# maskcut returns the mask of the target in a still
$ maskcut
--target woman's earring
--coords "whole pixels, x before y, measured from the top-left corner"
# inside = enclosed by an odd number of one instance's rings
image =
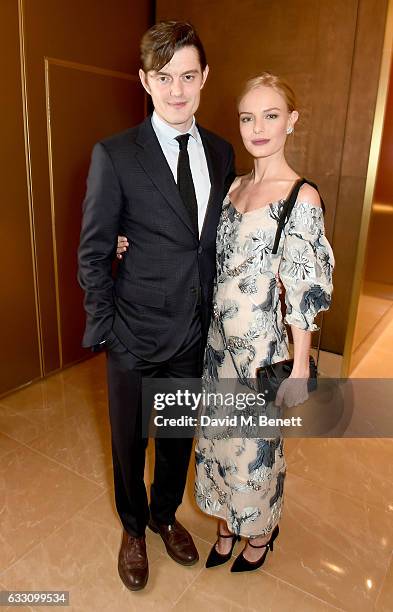
[[[294,131],[294,130],[293,126],[289,126],[291,127],[288,127],[286,132],[288,135],[293,133]]]

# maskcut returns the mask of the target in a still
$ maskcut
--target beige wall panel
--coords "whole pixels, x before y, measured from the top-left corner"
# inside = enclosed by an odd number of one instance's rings
[[[334,231],[334,246],[336,261],[336,268],[340,272],[334,276],[334,294],[331,308],[325,316],[322,337],[323,341],[330,351],[338,353],[343,353],[343,342],[346,335],[351,294],[351,290],[354,277],[354,268],[361,217],[354,212],[353,203],[357,202],[361,203],[363,201],[365,186],[365,178],[351,177],[342,177],[340,181],[340,188],[338,196],[339,206],[336,216]]]
[[[238,172],[243,172],[250,168],[251,161],[243,149],[238,132],[235,99],[245,78],[267,69],[286,77],[297,92],[301,117],[294,134],[288,144],[288,159],[297,171],[318,183],[327,206],[326,222],[327,234],[332,241],[336,257],[334,308],[325,317],[321,344],[324,349],[342,353],[345,339],[351,286],[356,252],[358,221],[363,200],[365,176],[381,54],[386,7],[386,0],[289,0],[275,4],[267,0],[222,1],[194,0],[182,5],[174,0],[157,0],[157,19],[187,19],[194,23],[205,45],[211,70],[198,117],[200,122],[228,139],[236,146]],[[349,180],[342,186],[343,163],[355,165],[350,149],[350,143],[354,143],[354,157],[359,157],[361,170],[348,175],[362,180]],[[364,134],[347,135],[348,109],[361,132],[364,123]],[[362,92],[367,87],[367,92],[359,103]],[[339,221],[341,229],[332,231]],[[345,211],[338,212],[339,207],[346,207]]]
[[[342,176],[366,177],[377,93],[387,8],[387,0],[360,0],[356,36],[348,110],[342,166]]]
[[[1,136],[0,159],[1,209],[0,236],[0,255],[2,263],[2,279],[0,293],[1,340],[0,345],[0,395],[31,380],[40,376],[40,364],[34,281],[32,246],[30,230],[29,205],[23,121],[23,105],[21,81],[18,15],[18,4],[13,0],[3,0],[0,4],[0,66],[2,89],[0,100],[0,126]]]
[[[144,91],[138,79],[105,72],[100,73],[76,65],[59,65],[54,61],[48,61],[48,104],[50,115],[51,166],[53,177],[53,190],[52,205],[55,230],[55,264],[57,272],[60,333],[63,365],[67,365],[86,354],[87,350],[80,347],[85,323],[85,316],[83,308],[83,294],[77,283],[77,252],[81,222],[81,205],[86,187],[86,178],[92,146],[99,140],[142,121],[144,116]]]
[[[337,271],[335,275],[335,291],[332,310],[326,318],[322,333],[322,345],[337,353],[343,352],[349,317],[350,302],[356,262],[360,223],[362,213],[371,138],[378,85],[386,16],[387,4],[386,0],[360,0],[353,57],[351,88],[349,93],[348,112],[344,135],[343,159],[334,226],[333,244],[337,263]]]
[[[158,0],[157,5],[157,19],[175,17],[192,21],[196,26],[205,45],[210,69],[210,73],[198,115],[200,122],[228,139],[236,146],[238,172],[249,170],[251,162],[241,143],[238,126],[236,100],[244,81],[264,70],[272,70],[284,75],[296,83],[302,109],[307,109],[312,89],[312,73],[316,44],[315,23],[318,19],[318,7],[312,2],[293,0],[284,6],[268,2],[245,1],[241,2],[230,0],[211,3],[207,0],[194,0],[183,6],[172,0]],[[308,137],[307,122],[310,116],[305,114],[293,141],[294,151],[299,157],[298,162],[305,165]]]
[[[309,125],[309,145],[306,176],[312,176],[317,173],[321,176],[334,177],[338,188],[342,157],[347,107],[350,88],[353,48],[356,32],[357,0],[335,0],[330,2],[314,2],[319,8],[319,16],[315,31],[317,42],[313,68],[313,91],[308,103],[311,113],[311,119]],[[335,208],[336,198],[327,202],[330,207]]]
[[[243,171],[250,167],[249,156],[244,152],[238,132],[235,100],[245,79],[267,69],[288,78],[297,93],[301,117],[293,139],[289,140],[288,155],[300,172],[330,176],[334,171],[337,176],[340,167],[346,110],[346,101],[350,85],[351,62],[356,25],[357,0],[322,2],[315,0],[291,0],[285,3],[251,0],[240,2],[223,0],[212,3],[205,0],[194,0],[182,6],[174,0],[157,0],[157,19],[171,17],[189,19],[196,25],[206,48],[211,71],[198,117],[200,121],[230,139],[236,147],[239,170]]]
[[[41,0],[21,0],[23,15],[31,155],[33,203],[36,228],[36,240],[40,305],[44,335],[43,342],[44,368],[45,374],[61,367],[61,357],[58,339],[57,305],[54,278],[54,261],[52,243],[52,228],[47,126],[46,121],[45,77],[45,57],[54,57],[58,59],[136,75],[139,64],[139,39],[150,23],[151,17],[150,2],[131,2],[127,0],[114,0],[110,2],[99,2],[95,0],[69,0],[65,1]],[[74,95],[74,91],[66,91],[65,96],[70,99]]]

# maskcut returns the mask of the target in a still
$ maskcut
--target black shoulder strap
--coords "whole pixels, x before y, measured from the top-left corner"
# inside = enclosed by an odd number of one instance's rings
[[[319,192],[318,188],[316,184],[309,180],[304,178],[299,178],[295,183],[287,199],[285,200],[283,208],[278,221],[278,225],[276,233],[273,247],[272,254],[276,254],[277,252],[282,232],[282,231],[290,216],[297,199],[299,191],[303,184],[307,183],[313,187]],[[323,213],[325,213],[325,205],[320,195]]]

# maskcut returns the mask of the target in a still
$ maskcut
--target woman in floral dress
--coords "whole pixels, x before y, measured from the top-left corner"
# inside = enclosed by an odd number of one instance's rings
[[[282,79],[266,72],[248,82],[239,100],[240,131],[245,148],[254,157],[254,168],[249,174],[237,177],[224,201],[217,233],[217,272],[213,302],[213,314],[208,336],[203,377],[206,389],[218,388],[219,383],[233,379],[247,391],[247,381],[255,379],[257,368],[289,358],[286,324],[291,326],[294,343],[294,366],[291,376],[283,382],[278,392],[276,402],[292,406],[306,401],[311,333],[318,329],[313,320],[318,313],[329,308],[332,290],[333,252],[325,236],[323,212],[318,191],[308,184],[302,186],[290,217],[283,230],[277,253],[272,254],[278,219],[285,200],[299,177],[286,161],[284,150],[286,139],[293,131],[298,118],[293,91]],[[218,538],[210,553],[206,566],[220,565],[230,559],[236,539],[246,537],[246,545],[232,566],[231,571],[249,571],[261,566],[278,533],[278,526],[283,504],[283,488],[286,470],[282,438],[246,438],[232,437],[229,431],[205,438],[202,427],[196,446],[196,502],[203,512],[218,517]],[[283,322],[281,315],[278,276],[285,289],[286,315]]]

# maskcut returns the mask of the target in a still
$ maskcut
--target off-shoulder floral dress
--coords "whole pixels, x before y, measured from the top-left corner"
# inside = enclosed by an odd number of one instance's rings
[[[203,377],[205,389],[217,389],[220,380],[236,379],[237,384],[249,385],[257,368],[288,358],[288,339],[285,323],[309,331],[317,330],[314,320],[318,312],[329,309],[332,291],[333,252],[325,234],[322,208],[302,200],[300,195],[281,236],[277,254],[272,254],[278,219],[284,203],[282,200],[242,214],[236,210],[227,196],[224,201],[217,234],[216,279],[213,301],[213,314],[208,336]],[[279,521],[283,503],[283,486],[286,470],[282,438],[233,438],[229,429],[214,436],[204,437],[202,428],[196,444],[196,474],[195,493],[198,506],[206,513],[225,519],[230,530],[234,533],[249,537],[268,534]],[[285,288],[286,316],[282,319],[280,298],[275,276],[277,271]]]

